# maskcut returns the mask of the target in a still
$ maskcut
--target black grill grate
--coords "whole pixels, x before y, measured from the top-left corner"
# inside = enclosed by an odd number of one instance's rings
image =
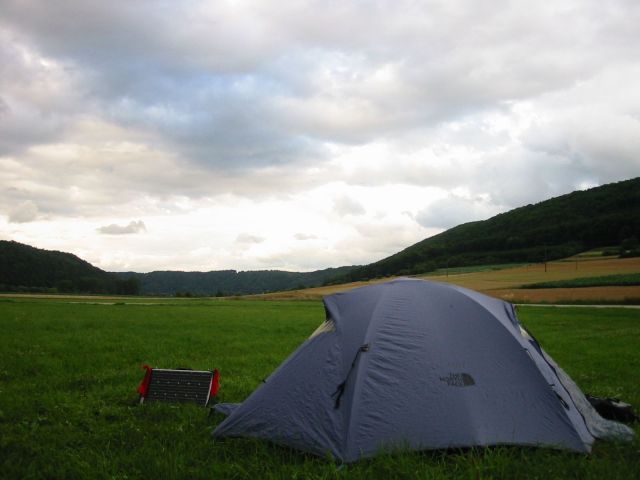
[[[202,406],[206,406],[209,399],[211,385],[214,372],[206,371],[153,369],[148,391],[144,401],[148,402],[159,401],[177,403],[195,403]]]

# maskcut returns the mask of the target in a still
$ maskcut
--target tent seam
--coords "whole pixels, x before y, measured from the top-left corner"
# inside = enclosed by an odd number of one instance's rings
[[[355,368],[353,392],[348,407],[348,417],[344,434],[344,452],[345,461],[349,451],[349,445],[348,443],[351,430],[354,408],[354,401],[357,395],[356,394],[359,390],[359,384],[360,372],[364,361],[358,361],[358,362]],[[378,298],[376,305],[371,314],[370,320],[364,335],[362,345],[369,338],[369,334],[373,326],[373,319],[376,318],[376,315],[382,304],[382,299],[387,297],[390,293],[386,289],[382,288],[381,290],[382,294]]]

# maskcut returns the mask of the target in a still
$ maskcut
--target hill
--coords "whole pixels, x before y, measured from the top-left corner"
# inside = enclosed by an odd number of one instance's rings
[[[70,253],[40,249],[13,241],[0,241],[0,291],[19,292],[52,293],[142,294],[153,295],[206,295],[251,294],[319,286],[338,275],[345,275],[352,267],[331,268],[312,272],[262,271],[250,271],[238,272],[234,270],[203,272],[162,271],[147,273],[109,273],[98,268]]]
[[[538,262],[567,257],[594,247],[636,242],[640,234],[640,177],[572,193],[515,209],[486,220],[463,224],[415,244],[396,254],[371,264],[353,269],[346,274],[332,279],[329,283],[341,283],[395,275],[417,274],[432,271],[438,268],[513,262]]]
[[[36,248],[13,241],[0,241],[0,291],[54,293],[93,293],[116,294],[139,294],[139,287],[136,279],[121,279],[96,267],[72,254],[58,251],[52,251]]]
[[[172,295],[176,294],[189,295],[234,295],[251,294],[314,287],[324,284],[330,279],[338,276],[347,274],[352,267],[340,267],[308,272],[293,272],[273,270],[255,271],[239,271],[232,270],[200,272],[166,271],[157,271],[149,273],[139,273],[129,272],[116,274],[122,279],[134,278],[138,280],[143,294],[156,295]]]

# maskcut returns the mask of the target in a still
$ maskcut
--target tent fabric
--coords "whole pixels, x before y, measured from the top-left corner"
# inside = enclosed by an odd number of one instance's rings
[[[588,453],[596,437],[619,437],[634,433],[629,427],[602,419],[590,406],[578,388],[520,325],[513,305],[464,288],[442,283],[413,279],[398,279],[324,297],[326,321],[261,385],[241,405],[221,404],[215,407],[229,416],[214,429],[214,437],[245,436],[261,438],[321,456],[349,462],[390,449],[429,449],[497,445],[546,446]]]

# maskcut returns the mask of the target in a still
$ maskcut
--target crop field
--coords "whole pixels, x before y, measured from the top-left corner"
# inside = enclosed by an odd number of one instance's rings
[[[520,288],[528,289],[543,288],[582,288],[608,286],[640,286],[640,273],[633,273],[635,274],[611,275],[596,277],[586,277],[564,280],[545,282],[524,285]]]
[[[435,274],[421,275],[420,278],[451,283],[476,290],[514,303],[597,303],[640,304],[640,286],[596,286],[588,288],[574,288],[532,289],[522,289],[523,285],[545,282],[554,282],[614,275],[640,275],[640,258],[586,257],[578,256],[562,260],[548,263],[545,270],[545,264],[534,264],[511,266],[492,266],[455,269],[450,269],[448,276],[439,270]],[[270,299],[319,299],[325,295],[389,279],[377,279],[369,282],[356,282],[348,284],[312,288],[298,291],[267,294],[259,297]]]
[[[485,291],[514,288],[527,284],[591,277],[599,277],[609,275],[640,273],[640,257],[625,259],[611,258],[577,261],[565,261],[547,262],[546,271],[544,264],[532,264],[509,269],[458,275],[448,277],[449,281],[468,288]]]
[[[196,406],[159,404],[138,405],[135,390],[143,376],[142,363],[158,367],[218,368],[221,372],[220,401],[239,402],[248,396],[324,319],[323,305],[319,301],[167,300],[140,299],[137,303],[115,299],[1,298],[0,305],[0,470],[2,478],[374,478],[640,478],[640,439],[630,443],[597,442],[591,455],[587,456],[553,450],[510,447],[446,451],[398,452],[343,466],[259,440],[231,439],[213,441],[211,431],[223,417]],[[616,396],[640,406],[640,309],[520,307],[520,317],[547,350],[587,392],[604,396]]]

